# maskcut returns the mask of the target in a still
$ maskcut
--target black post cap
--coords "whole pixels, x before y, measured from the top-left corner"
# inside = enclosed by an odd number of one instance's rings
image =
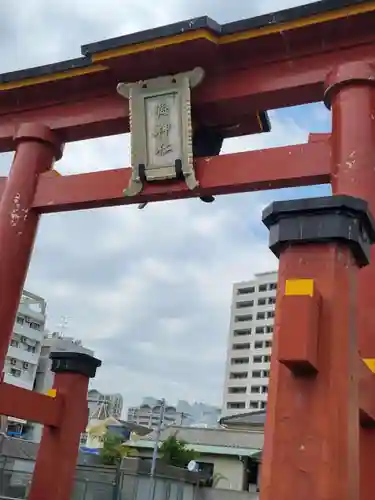
[[[101,366],[102,361],[90,355],[84,353],[70,352],[63,351],[61,352],[51,352],[50,357],[52,361],[51,371],[55,373],[74,373],[81,374],[89,378],[95,378],[97,368]]]
[[[344,243],[350,247],[359,267],[367,266],[370,261],[370,247],[375,241],[375,222],[369,211],[367,202],[361,199],[345,195],[336,195],[327,197],[313,198],[274,202],[264,209],[262,216],[262,221],[270,231],[269,240],[269,246],[272,252],[278,257],[283,249],[288,246],[300,244],[333,243]]]

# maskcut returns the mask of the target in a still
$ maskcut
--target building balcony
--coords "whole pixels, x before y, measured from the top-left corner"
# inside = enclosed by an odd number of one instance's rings
[[[4,376],[4,382],[15,386],[29,390],[32,390],[34,381],[32,377],[28,374],[25,375],[23,374],[19,377],[14,376],[9,373],[5,373]]]
[[[38,354],[30,352],[27,351],[22,348],[18,347],[9,346],[7,356],[14,358],[21,361],[26,362],[30,364],[37,365],[39,357]]]
[[[40,342],[43,340],[44,336],[44,330],[36,330],[32,328],[27,324],[20,325],[20,324],[16,322],[13,329],[13,332],[21,336],[24,336],[30,339]]]

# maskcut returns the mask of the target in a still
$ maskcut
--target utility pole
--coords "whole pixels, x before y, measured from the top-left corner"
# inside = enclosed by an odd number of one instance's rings
[[[164,420],[164,416],[166,401],[162,398],[160,406],[160,413],[159,418],[158,425],[156,429],[152,460],[150,472],[150,494],[149,496],[150,500],[154,500],[155,492],[155,476],[154,478],[158,451],[159,442],[160,440],[160,436]]]

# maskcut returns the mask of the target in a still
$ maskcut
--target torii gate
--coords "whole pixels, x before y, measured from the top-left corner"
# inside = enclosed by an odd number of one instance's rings
[[[369,248],[374,239],[374,225],[366,205],[375,212],[375,1],[328,0],[259,17],[221,25],[205,17],[83,46],[81,59],[0,75],[0,152],[17,150],[8,179],[1,180],[0,225],[0,360],[4,361],[41,214],[194,197],[210,202],[215,195],[331,182],[333,198],[277,203],[265,211],[264,222],[271,229],[270,246],[280,258],[279,284],[260,500],[355,500],[372,500],[375,483],[375,404],[374,400],[375,326],[372,289],[375,282],[375,261],[369,262]],[[72,426],[71,405],[59,420],[62,398],[40,400],[40,411],[36,411],[37,396],[2,384],[0,388],[0,413],[42,420],[46,425],[29,500],[68,500],[71,491],[78,434],[83,424]],[[308,144],[218,156],[223,138],[269,131],[269,123],[265,110],[322,101],[332,110],[332,135],[313,134]],[[62,155],[62,143],[128,132],[132,128],[132,168],[67,176],[57,176],[51,168]],[[80,368],[86,376],[94,373],[95,361],[90,370]],[[57,360],[55,368],[62,370],[63,363]]]

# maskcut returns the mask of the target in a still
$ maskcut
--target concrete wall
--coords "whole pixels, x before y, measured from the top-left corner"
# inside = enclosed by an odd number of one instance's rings
[[[202,454],[199,455],[198,461],[204,463],[212,463],[214,466],[214,475],[218,474],[223,475],[226,479],[223,478],[214,485],[214,489],[228,489],[241,491],[243,488],[245,469],[243,462],[239,460],[238,456],[222,455],[216,455]],[[140,449],[139,454],[143,457],[151,458],[152,454],[152,450]]]
[[[219,489],[201,488],[197,491],[196,500],[258,500],[259,498],[258,493],[251,493],[243,491],[238,491]]]
[[[224,476],[221,480],[214,484],[214,489],[224,489],[237,490],[239,491],[243,489],[244,477],[245,472],[244,469],[244,465],[237,456],[209,455],[203,454],[198,458],[199,462],[208,463],[214,463],[214,475],[220,475]]]

